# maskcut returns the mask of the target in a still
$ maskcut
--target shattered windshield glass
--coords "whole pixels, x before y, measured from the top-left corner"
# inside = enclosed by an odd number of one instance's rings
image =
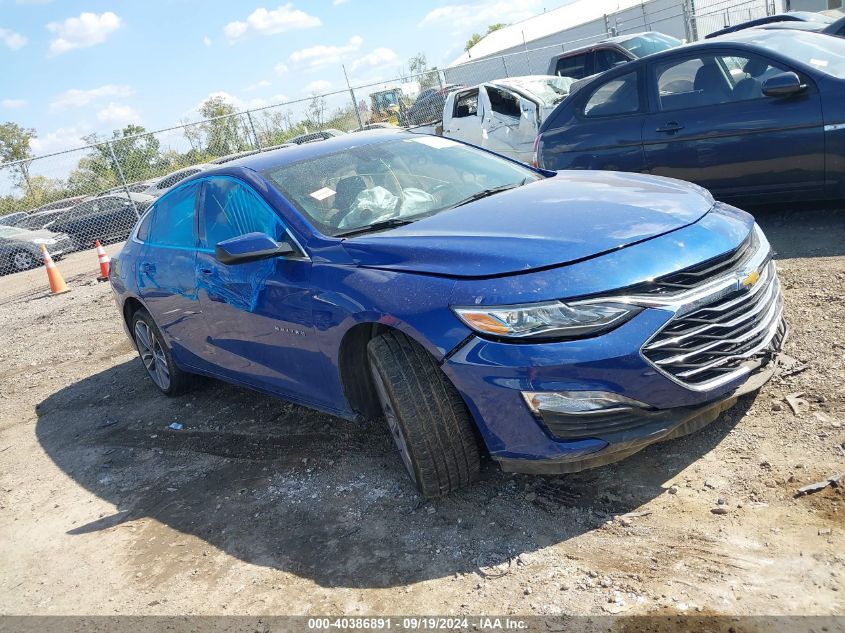
[[[417,138],[392,139],[377,143],[366,144],[268,169],[262,172],[271,182],[321,233],[332,236],[360,233],[365,229],[393,220],[408,223],[488,195],[541,178],[536,172],[496,156],[441,137],[421,135]]]
[[[546,105],[553,105],[564,99],[569,93],[571,85],[577,80],[570,77],[554,76],[536,77],[515,78],[507,81],[509,84],[522,91],[534,96]]]

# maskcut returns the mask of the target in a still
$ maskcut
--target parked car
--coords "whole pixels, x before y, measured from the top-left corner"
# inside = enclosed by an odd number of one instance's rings
[[[442,117],[443,136],[460,140],[494,151],[523,162],[528,162],[532,159],[533,145],[540,125],[559,102],[566,97],[573,80],[569,78],[540,75],[503,79],[452,92],[447,96]]]
[[[749,28],[794,28],[799,31],[804,29],[838,35],[843,35],[840,31],[845,25],[842,17],[835,18],[831,16],[820,13],[805,11],[795,11],[758,18],[724,28],[706,35],[704,39],[710,39]]]
[[[424,91],[419,95],[411,107],[407,109],[404,119],[404,124],[408,126],[429,124],[441,121],[445,102],[448,94],[464,86],[457,84],[447,84],[441,88],[436,89],[432,88]]]
[[[49,211],[70,208],[86,200],[90,199],[90,196],[84,195],[77,195],[47,203],[31,211],[30,213],[36,213],[44,211]]]
[[[159,179],[152,181],[150,185],[143,191],[138,193],[146,195],[157,197],[161,195],[184,179],[207,169],[211,169],[215,165],[205,164],[199,164],[180,169],[170,173]]]
[[[216,158],[209,161],[209,164],[218,165],[247,156],[254,154],[259,152],[261,150],[255,149],[234,153],[233,153]]]
[[[68,209],[56,209],[52,210],[42,211],[31,213],[23,218],[19,219],[14,226],[28,230],[38,230],[48,228],[58,218],[64,215]]]
[[[683,42],[671,36],[658,32],[651,31],[608,38],[588,46],[581,47],[553,56],[550,61],[548,74],[576,79],[580,79],[600,73],[632,60],[680,46]]]
[[[0,226],[14,226],[18,222],[23,219],[27,217],[28,213],[26,212],[14,212],[4,215],[0,215]]]
[[[53,230],[68,234],[72,242],[72,250],[81,250],[93,247],[94,241],[99,240],[103,243],[126,239],[137,220],[156,198],[138,193],[130,193],[129,196],[116,194],[99,197],[83,202],[53,221],[49,228]]]
[[[294,144],[299,145],[316,141],[319,141],[345,134],[342,130],[331,129],[321,130],[316,132],[299,135],[288,140],[288,144]]]
[[[845,16],[829,23],[819,22],[778,22],[757,27],[763,29],[786,29],[799,30],[807,32],[812,32],[839,37],[845,37]]]
[[[538,165],[548,169],[602,169],[649,173],[689,180],[710,189],[719,200],[760,201],[843,197],[845,188],[845,40],[809,33],[750,29],[653,55],[605,73],[561,103],[542,125],[536,145]]]
[[[41,265],[42,259],[40,248],[42,244],[46,246],[54,259],[58,259],[64,254],[72,249],[71,239],[66,235],[46,230],[33,231],[11,226],[0,226],[0,274],[5,274],[23,271]]]
[[[143,193],[160,180],[158,179],[150,179],[129,184],[125,186],[117,186],[104,191],[97,194],[97,196],[101,196],[115,194],[124,194],[127,190],[132,193]]]
[[[770,378],[785,331],[782,299],[769,243],[750,215],[715,201],[704,189],[685,182],[642,175],[599,172],[551,172],[532,169],[483,150],[438,136],[374,131],[249,157],[187,180],[154,203],[118,256],[112,259],[110,278],[121,318],[153,382],[162,393],[173,396],[190,386],[190,373],[204,374],[275,395],[352,420],[384,416],[409,475],[426,498],[448,493],[478,477],[480,453],[485,450],[506,470],[536,473],[569,473],[619,460],[652,443],[696,431]]]

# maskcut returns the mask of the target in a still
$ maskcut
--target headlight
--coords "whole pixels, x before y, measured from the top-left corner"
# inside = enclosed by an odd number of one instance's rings
[[[453,308],[454,312],[464,323],[477,332],[500,337],[515,338],[559,338],[592,336],[613,329],[631,318],[640,311],[642,307],[610,302],[586,302],[569,304],[561,302],[546,302],[542,303],[495,307],[463,307]]]
[[[54,245],[57,241],[54,239],[37,238],[30,241],[35,244],[38,245]]]

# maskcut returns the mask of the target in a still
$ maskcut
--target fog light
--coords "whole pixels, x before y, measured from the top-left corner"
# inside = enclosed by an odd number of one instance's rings
[[[540,415],[544,412],[558,413],[568,415],[586,415],[619,413],[636,409],[649,409],[650,407],[643,403],[611,392],[591,391],[565,391],[561,392],[521,392],[527,405],[535,415]]]

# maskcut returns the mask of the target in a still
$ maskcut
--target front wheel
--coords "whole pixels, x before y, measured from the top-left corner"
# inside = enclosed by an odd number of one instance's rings
[[[11,258],[12,269],[16,272],[20,272],[34,268],[41,264],[41,260],[31,253],[25,250],[21,250],[14,253]]]
[[[140,356],[145,368],[156,387],[166,395],[171,396],[178,395],[186,390],[190,384],[190,375],[182,370],[174,363],[171,353],[164,340],[163,336],[149,313],[143,309],[139,309],[134,315],[132,321],[132,332]]]
[[[388,332],[373,339],[368,346],[369,363],[377,395],[393,439],[408,473],[422,495],[427,498],[442,496],[464,487],[478,478],[480,470],[479,450],[471,416],[460,395],[428,352],[417,343],[398,332]]]

